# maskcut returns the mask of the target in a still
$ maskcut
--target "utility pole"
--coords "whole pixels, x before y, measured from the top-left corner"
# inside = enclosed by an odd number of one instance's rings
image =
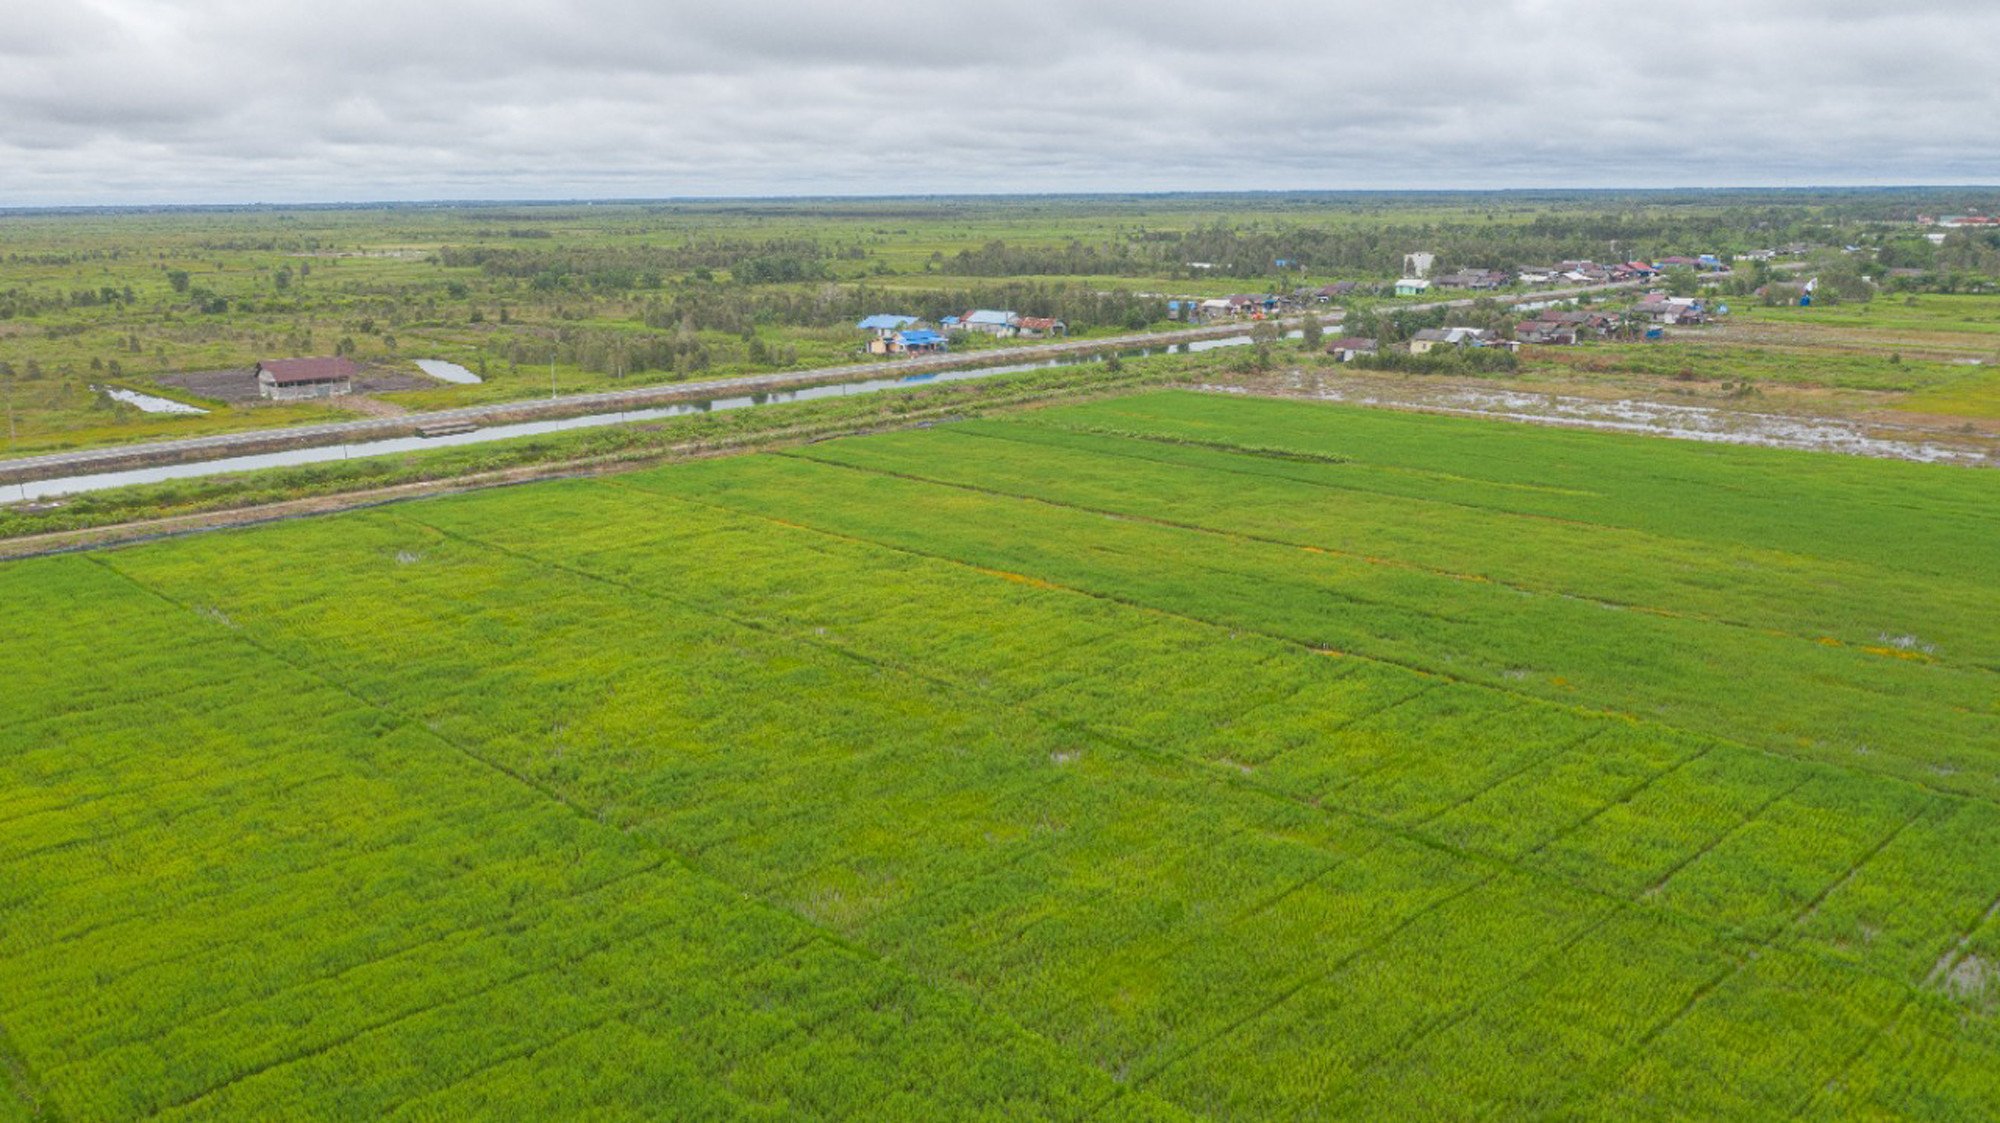
[[[556,371],[555,367],[556,355],[556,351],[552,346],[550,365],[551,395],[551,400],[554,401],[557,397]]]

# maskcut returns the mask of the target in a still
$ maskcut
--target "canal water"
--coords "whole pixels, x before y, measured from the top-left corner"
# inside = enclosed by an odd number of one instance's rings
[[[689,401],[662,406],[539,421],[492,425],[465,432],[426,438],[413,436],[221,458],[203,461],[0,485],[0,501],[32,501],[128,486],[279,467],[296,466],[522,438],[565,431],[655,420],[717,411],[869,393],[1105,361],[1107,352],[1089,355],[1059,356],[1030,363],[966,368]],[[1182,354],[1250,344],[1248,334],[1149,348],[1135,348],[1113,352],[1125,360],[1164,354]]]

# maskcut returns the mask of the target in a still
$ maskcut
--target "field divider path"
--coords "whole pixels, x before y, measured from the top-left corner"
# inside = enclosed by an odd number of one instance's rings
[[[1234,542],[1251,542],[1358,560],[1366,563],[1433,573],[1454,580],[1487,584],[1500,584],[1482,576],[1439,570],[1327,548],[1108,508],[1102,508],[896,470],[815,457],[805,452],[778,449],[769,455],[829,468],[951,489],[993,498],[1031,503],[1057,510],[1116,518],[1140,524],[1210,536]],[[1328,594],[1354,603],[1382,607],[1385,603],[1338,590],[1325,590]],[[1453,619],[1445,615],[1409,608],[1403,610],[1435,619]]]
[[[1514,858],[1466,848],[1441,839],[1384,816],[1337,802],[1310,797],[1265,783],[1224,764],[1198,760],[1132,742],[1036,708],[1037,715],[1115,749],[1210,776],[1281,801],[1324,813],[1342,816],[1432,850],[1493,870],[1511,872],[1532,881],[1558,885],[1591,897],[1606,899],[1618,906],[1648,909],[1685,921],[1722,939],[1736,938],[1742,935],[1728,924],[1648,899],[1652,892],[1630,896],[1585,883]],[[967,562],[791,522],[760,513],[741,510],[682,496],[663,497],[648,491],[650,496],[722,511],[824,536],[942,561],[977,572],[988,572]],[[1815,769],[1846,771],[1820,762],[1799,762],[1764,749],[1724,742],[1743,752],[1810,766],[1804,776],[1748,813],[1743,820],[1720,835],[1694,855],[1675,865],[1658,885],[1758,817],[1768,807],[1815,778]],[[985,692],[975,685],[946,679],[904,664],[868,657],[811,636],[787,636],[795,641],[827,647],[876,666],[919,677],[944,689],[980,696]],[[1141,611],[1189,621],[1217,631],[1240,631],[1261,635],[1254,629],[1240,629],[1143,605],[1131,605]],[[626,587],[642,594],[728,619],[711,608],[632,586],[600,575],[594,579]],[[1836,968],[1864,973],[1863,968],[1826,956],[1814,949],[1806,953]],[[1051,582],[1051,588],[1064,593],[1095,598],[1096,594]],[[1852,773],[1872,781],[1894,785],[1907,783],[1862,772]],[[1517,699],[1529,705],[1557,705],[1532,697]],[[606,486],[625,488],[632,486],[613,479],[601,482]],[[1304,646],[1292,640],[1274,636],[1268,637],[1294,647]],[[1952,800],[1971,798],[1929,793],[1934,798]],[[1417,669],[1416,673],[1432,678],[1450,678]],[[1686,758],[1692,760],[1709,752],[1705,749]],[[516,554],[526,560],[536,561],[531,555]],[[1490,783],[1475,795],[1492,790]],[[495,546],[490,548],[512,553],[504,547]],[[544,562],[560,569],[570,567]],[[1879,844],[1885,847],[1894,835]]]
[[[1535,882],[1561,885],[1571,890],[1605,900],[1613,908],[1645,908],[1673,915],[1712,932],[1725,931],[1713,921],[1677,910],[1634,900],[1502,857],[1464,849],[1365,811],[1317,802],[1243,776],[1238,770],[1134,744],[1036,709],[1037,714],[1107,746],[1251,790],[1272,799],[1360,821],[1409,842],[1468,861],[1486,871],[1466,888],[1403,920],[1404,926],[1435,906],[1490,882],[1505,871]],[[625,590],[764,633],[815,646],[878,668],[911,674],[943,689],[978,696],[984,694],[977,687],[880,659],[810,636],[795,636],[761,623],[738,619],[734,614],[720,612],[712,607],[523,552],[434,525],[400,513],[399,518],[458,541]],[[1301,980],[1260,1009],[1244,1017],[1243,1021],[1276,1006],[1334,970],[1337,966]],[[1159,1063],[1156,1073],[1233,1030],[1231,1026],[1200,1044]],[[1343,864],[1342,858],[1289,887],[1287,892],[1296,892]],[[984,869],[935,891],[942,892],[1000,869],[1004,864]],[[954,984],[982,1008],[992,1009],[982,994],[961,984]],[[1036,1033],[1002,1010],[992,1011],[1025,1032]],[[1223,627],[1212,622],[1196,621],[1214,630]],[[699,506],[713,506],[696,500],[678,500]],[[880,954],[863,948],[866,953],[881,959]],[[1136,1090],[1141,1082],[1136,1081],[1126,1087]],[[610,486],[626,486],[613,481],[604,481]],[[799,528],[815,533],[824,533],[805,526]],[[1196,938],[1190,934],[1183,943]]]
[[[497,1069],[538,1054],[584,1034],[594,1032],[614,1021],[628,1021],[635,1010],[629,1003],[616,1006],[603,1016],[544,1041],[488,1059],[435,1088],[427,1089],[384,1106],[379,1113],[378,1118],[390,1119],[402,1116],[412,1107]],[[762,966],[802,951],[816,943],[831,942],[818,930],[806,926],[802,938],[757,959],[746,959],[722,974],[723,978],[735,980]],[[734,1088],[726,1073],[718,1081],[753,1102],[762,1102]],[[792,1035],[789,1030],[780,1040],[787,1040]]]
[[[359,703],[403,724],[420,730],[476,762],[564,806],[587,821],[598,822],[598,816],[579,803],[470,748],[410,720],[387,705],[373,701],[316,670],[302,665],[232,627],[228,633],[273,659],[352,698]],[[765,904],[764,908],[813,930],[830,943],[926,986],[938,986],[833,930],[788,910]],[[159,599],[204,619],[208,617],[111,565],[100,553],[84,555],[92,562]],[[705,871],[697,861],[675,849],[655,842],[655,846],[669,859],[693,875],[717,885],[735,890],[729,882]],[[1043,1041],[1047,1040],[1003,1012],[994,1009],[978,995],[960,988],[961,993],[970,995],[975,1007],[1001,1020],[1005,1029]],[[503,548],[465,539],[469,543],[504,552]],[[209,626],[223,628],[221,622],[209,620]],[[548,564],[518,554],[536,564]],[[448,533],[432,526],[436,533]]]
[[[1838,1062],[1818,1087],[1808,1089],[1788,1112],[1786,1119],[1802,1118],[1819,1097],[1837,1087],[1842,1078],[1894,1031],[1917,1000],[1916,991],[1904,993],[1892,1015],[1875,1027],[1865,1039]]]
[[[253,994],[241,1000],[198,1012],[184,1012],[183,1025],[223,1016],[235,1010],[254,1006],[292,993],[339,980],[355,972],[382,965],[421,950],[445,944],[472,933],[484,932],[519,919],[519,914],[503,912],[474,922],[456,925],[395,946],[349,963],[331,972],[304,978],[285,985]],[[538,899],[538,904],[557,904],[585,898],[635,878],[652,875],[671,860],[663,856],[655,862],[616,874],[594,884]],[[141,1039],[127,1038],[114,1047],[138,1044]]]
[[[1826,885],[1788,919],[1693,994],[1679,1010],[1652,1027],[1628,1050],[1626,1060],[1606,1082],[1621,1081],[1629,1071],[1643,1060],[1653,1043],[1696,1011],[1707,998],[1752,967],[1768,951],[1804,956],[1826,965],[1850,968],[1860,973],[1863,969],[1843,961],[1819,955],[1816,949],[1783,948],[1779,942],[1820,907],[1826,898],[1917,821],[1932,810],[1926,805],[1885,835],[1841,873],[1828,881]],[[1876,978],[1893,982],[1901,991],[1896,1009],[1871,1029],[1870,1041],[1886,1031],[1887,1026],[1901,1016],[1918,990],[1906,980],[1866,972]],[[1842,1060],[1834,1074],[1852,1064],[1860,1052]],[[1808,1102],[1816,1090],[1808,1092]]]
[[[1589,716],[1610,717],[1643,724],[1654,724],[1759,756],[1855,776],[1874,783],[1906,786],[1945,801],[1976,801],[2000,808],[2000,800],[1936,790],[1913,781],[1808,758],[1797,758],[1768,749],[1690,731],[1615,710],[1567,705],[1497,686],[1385,658],[1344,651],[1343,656],[1392,667],[1421,676],[1507,694],[1523,704],[1550,706]],[[871,547],[932,559],[990,576],[994,571],[953,557],[779,518],[768,514],[684,496],[670,496],[673,500]],[[1284,635],[1251,627],[1226,624],[1039,578],[1050,589],[1110,602],[1150,614],[1185,621],[1216,630],[1253,634],[1286,645],[1317,653],[1323,650]],[[1399,823],[1350,806],[1331,804],[1325,807],[1406,836],[1409,840],[1466,857],[1477,854],[1408,829]],[[1790,787],[1777,793],[1703,850],[1679,863],[1647,892],[1658,889],[1667,878],[1755,818],[1763,809],[1814,779],[1810,771]],[[1295,794],[1246,777],[1231,768],[1230,779],[1287,800],[1320,806]],[[1587,892],[1625,899],[1606,891],[1556,878],[1563,883]],[[910,673],[944,685],[955,685],[911,668]],[[1537,876],[1554,876],[1522,865],[1521,869]],[[1502,857],[1480,855],[1485,860],[1507,863]],[[616,480],[605,480],[607,486],[630,487]],[[1184,759],[1160,752],[1161,759]],[[1680,914],[1706,924],[1701,918]]]
[[[557,791],[466,746],[439,734],[426,724],[417,722],[387,705],[368,698],[350,686],[263,643],[239,629],[211,621],[212,626],[222,628],[239,642],[372,710],[434,738],[472,760],[568,807],[580,816],[595,820],[594,814]],[[103,554],[89,553],[84,555],[90,562],[105,569],[150,594],[198,618],[206,618],[206,614],[137,579],[106,560]]]
[[[808,644],[841,657],[878,669],[905,673],[902,667],[875,660],[863,653],[815,638],[794,637],[776,628],[577,567],[539,557],[426,522],[400,512],[396,518],[458,542],[592,582],[673,605],[763,635]],[[1020,1021],[1010,1013],[993,1005],[985,995],[962,984],[928,978],[871,948],[789,908],[758,899],[762,905],[820,933],[828,941],[930,987],[948,986],[1012,1032],[1030,1036],[1061,1052],[1061,1046]],[[937,895],[1024,859],[1028,854],[1016,853],[931,892]],[[693,873],[747,895],[748,891],[704,867],[698,858],[672,851]],[[942,690],[961,691],[970,689],[950,680],[909,671]],[[926,895],[900,903],[907,906],[922,903]]]
[[[1417,702],[1445,684],[1440,681],[1419,682],[1416,690],[1379,705],[1364,708],[1353,715],[1326,727],[1327,732],[1336,733],[1352,729],[1356,725],[1391,713],[1403,707]],[[1394,765],[1394,760],[1384,758],[1369,766],[1354,769],[1343,776],[1340,781],[1319,790],[1318,798],[1334,795]],[[1302,746],[1282,749],[1265,760],[1260,767],[1267,767],[1278,762],[1288,760],[1296,753],[1306,751]]]
[[[7,1095],[20,1105],[25,1113],[22,1118],[36,1120],[43,1118],[42,1106],[47,1100],[47,1090],[24,1054],[14,1042],[4,1023],[0,1023],[0,1095]]]
[[[1980,931],[2000,917],[2000,896],[1996,898],[1982,915],[1965,928],[1953,944],[1934,964],[1924,980],[1925,987],[1935,987],[1958,965],[1972,941]]]
[[[1484,787],[1477,789],[1410,823],[1411,829],[1421,830],[1440,818],[1493,792],[1540,765],[1586,746],[1606,732],[1608,727],[1601,725],[1588,732],[1528,757],[1494,778]]]
[[[96,845],[157,827],[157,823],[144,817],[141,812],[120,808],[109,812],[114,822],[129,819],[136,821],[112,831],[100,834],[68,839],[0,857],[0,869],[52,853]],[[181,788],[194,788],[194,794],[214,794],[217,784],[214,776],[193,775],[166,780],[131,791],[120,792],[116,798],[151,792],[170,794]],[[289,779],[272,787],[263,793],[275,798],[290,795],[314,785],[341,779],[346,773],[332,769],[297,779]],[[42,814],[64,815],[78,807],[87,806],[96,800],[84,800],[63,809],[49,809],[0,822],[0,826],[13,826],[33,820]],[[229,789],[226,782],[223,786],[232,795],[241,794],[239,790]]]
[[[351,864],[375,860],[379,850],[369,849],[346,853],[330,862],[272,871],[255,876],[231,881],[185,898],[159,900],[151,907],[93,923],[41,946],[48,949],[57,949],[89,938],[102,931],[121,926],[146,922],[166,913],[202,903],[237,890],[257,888],[286,879],[333,869],[342,869]],[[497,808],[473,821],[482,822],[487,818],[511,813],[511,808]],[[474,871],[464,870],[452,875],[445,883],[470,875]],[[395,840],[391,845],[406,845],[416,840],[412,836]],[[251,938],[248,934],[233,938],[232,943]],[[205,946],[210,950],[227,944],[211,944]],[[152,962],[143,962],[136,969],[152,966]],[[175,956],[156,962],[171,962]],[[202,949],[196,949],[188,954],[199,954]]]
[[[1600,916],[1577,929],[1537,956],[1525,967],[1495,982],[1463,1001],[1407,1030],[1390,1043],[1380,1047],[1356,1064],[1348,1080],[1338,1087],[1352,1087],[1395,1055],[1409,1053],[1424,1041],[1448,1030],[1479,1012],[1488,1002],[1528,980],[1571,949],[1603,928],[1624,911],[1639,910],[1641,906],[1626,903],[1612,905]]]
[[[1562,828],[1524,852],[1523,858],[1531,858],[1587,827],[1598,818],[1614,808],[1625,805],[1660,781],[1669,777],[1695,762],[1705,759],[1714,751],[1714,745],[1707,745],[1690,753],[1666,767],[1652,773],[1618,793],[1614,797]]]
[[[622,942],[643,937],[681,924],[681,917],[672,917],[620,937],[605,937],[571,957],[520,970],[497,980],[452,995],[448,1000],[414,1008],[375,1021],[308,1048],[295,1050],[269,1062],[261,1064],[191,1095],[185,1096],[146,1113],[145,1118],[155,1118],[167,1113],[182,1110],[239,1084],[327,1053],[396,1025],[439,1009],[447,1009],[526,980],[569,968],[611,950]]]
[[[1786,787],[1776,791],[1741,817],[1737,822],[1719,833],[1706,844],[1673,864],[1664,871],[1639,894],[1640,899],[1652,898],[1662,893],[1673,878],[1758,820],[1768,810],[1812,781],[1816,777],[1809,772]]]
[[[1836,879],[1821,890],[1794,919],[1788,928],[1800,927],[1817,915],[1827,898],[1852,881],[1864,866],[1878,856],[1912,827],[1926,818],[1938,813],[1943,805],[1927,802],[1919,805],[1916,811],[1858,858]]]
[[[1272,997],[1153,1064],[1145,1071],[1134,1075],[1129,1086],[1136,1089],[1168,1070],[1198,1055],[1216,1042],[1233,1035],[1247,1025],[1283,1006],[1308,988],[1331,978],[1363,957],[1386,947],[1421,919],[1466,896],[1493,883],[1502,871],[1496,868],[1416,909],[1370,939],[1327,964],[1295,979]],[[1094,1110],[1102,1110],[1105,1105],[1100,1103]]]
[[[1824,646],[1827,639],[1722,616],[1620,600],[1550,587],[1537,587],[1482,574],[1464,573],[1413,561],[1370,554],[1265,534],[1055,499],[1041,495],[812,455],[810,451],[777,449],[770,455],[853,471],[944,487],[995,498],[1020,500],[1062,510],[1115,517],[1139,523],[1215,537],[1234,542],[1247,542],[1333,556],[1377,567],[1422,573],[1457,581],[1484,584],[1530,596],[1549,596],[1608,609],[1627,611],[1698,624],[1746,630],[1773,637]],[[2000,670],[1975,660],[1951,665],[2000,677]],[[1643,534],[1607,524],[1583,524],[1594,529]],[[960,435],[988,439],[1006,439],[968,432]],[[1172,465],[1196,472],[1208,469],[1186,465]],[[1480,508],[1494,513],[1513,514],[1496,508]],[[1316,484],[1338,491],[1363,491]],[[1380,603],[1351,597],[1359,603]]]
[[[1556,701],[1499,683],[1477,679],[1384,655],[1341,650],[1334,653],[1430,678],[1501,693],[1529,703],[1552,706],[1587,716],[1608,717],[1663,727],[1785,762],[1828,768],[1875,782],[1907,785],[1939,799],[1978,802],[2000,809],[2000,797],[1940,788],[1913,776],[1891,775],[1817,757],[1795,755],[1702,730],[1693,730],[1611,707]],[[649,491],[613,478],[604,478],[601,484],[640,491],[654,499],[668,498],[736,516],[754,518],[788,528],[808,531],[825,537],[938,561],[994,577],[1000,572],[949,554],[894,543],[707,499]],[[1097,591],[1036,576],[1033,580],[1050,588],[1151,614],[1238,633],[1249,634],[1322,655],[1332,649],[1300,641],[1293,636],[1248,624],[1227,623],[1106,592]]]

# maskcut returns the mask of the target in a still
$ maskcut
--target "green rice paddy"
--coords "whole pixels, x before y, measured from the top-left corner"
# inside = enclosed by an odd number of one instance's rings
[[[0,567],[0,1119],[616,1118],[1987,1119],[2000,1090],[2000,474],[1194,393],[1152,393],[603,478],[532,485]]]

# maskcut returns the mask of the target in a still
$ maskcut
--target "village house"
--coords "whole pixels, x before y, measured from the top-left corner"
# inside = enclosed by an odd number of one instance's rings
[[[1480,291],[1496,289],[1506,285],[1510,279],[1510,275],[1502,271],[1490,270],[1461,270],[1436,279],[1434,283],[1441,288]]]
[[[940,353],[948,350],[948,338],[937,331],[926,329],[911,329],[893,333],[885,338],[879,338],[871,343],[871,353],[896,355]]]
[[[1683,297],[1673,297],[1653,292],[1629,310],[1632,317],[1662,325],[1702,324],[1708,317],[1705,305],[1699,299]]]
[[[1379,350],[1378,339],[1362,337],[1342,337],[1332,340],[1326,347],[1326,352],[1340,362],[1350,362],[1360,356],[1371,356],[1377,354]]]
[[[260,397],[276,401],[296,401],[347,395],[353,391],[352,380],[360,371],[359,363],[344,357],[324,357],[259,361],[255,371]]]
[[[1399,297],[1424,295],[1431,288],[1431,283],[1426,279],[1406,277],[1397,281],[1395,285],[1395,295]]]
[[[1557,279],[1577,283],[1603,283],[1613,279],[1612,270],[1590,261],[1564,261],[1558,267],[1559,272]]]
[[[1515,326],[1514,335],[1517,341],[1524,344],[1547,345],[1575,345],[1579,339],[1578,325],[1554,321],[1534,320],[1519,323]]]
[[[903,315],[881,314],[867,317],[855,324],[857,329],[871,332],[872,336],[867,347],[868,353],[879,355],[899,353],[893,345],[894,340],[899,332],[919,322],[918,317]]]
[[[1425,354],[1440,346],[1463,347],[1501,346],[1505,343],[1498,334],[1490,330],[1463,326],[1423,329],[1414,334],[1408,344],[1410,353],[1414,355]]]
[[[1010,338],[1019,333],[1019,316],[1012,311],[994,310],[974,310],[959,318],[959,326],[966,330]]]
[[[1066,325],[1063,321],[1053,318],[1023,316],[1017,318],[1017,331],[1020,336],[1031,338],[1039,338],[1066,334]]]
[[[1606,337],[1618,330],[1621,324],[1620,317],[1611,313],[1586,309],[1570,309],[1552,308],[1541,311],[1535,318],[1534,323],[1560,325],[1574,328],[1579,338],[1586,336]]]

